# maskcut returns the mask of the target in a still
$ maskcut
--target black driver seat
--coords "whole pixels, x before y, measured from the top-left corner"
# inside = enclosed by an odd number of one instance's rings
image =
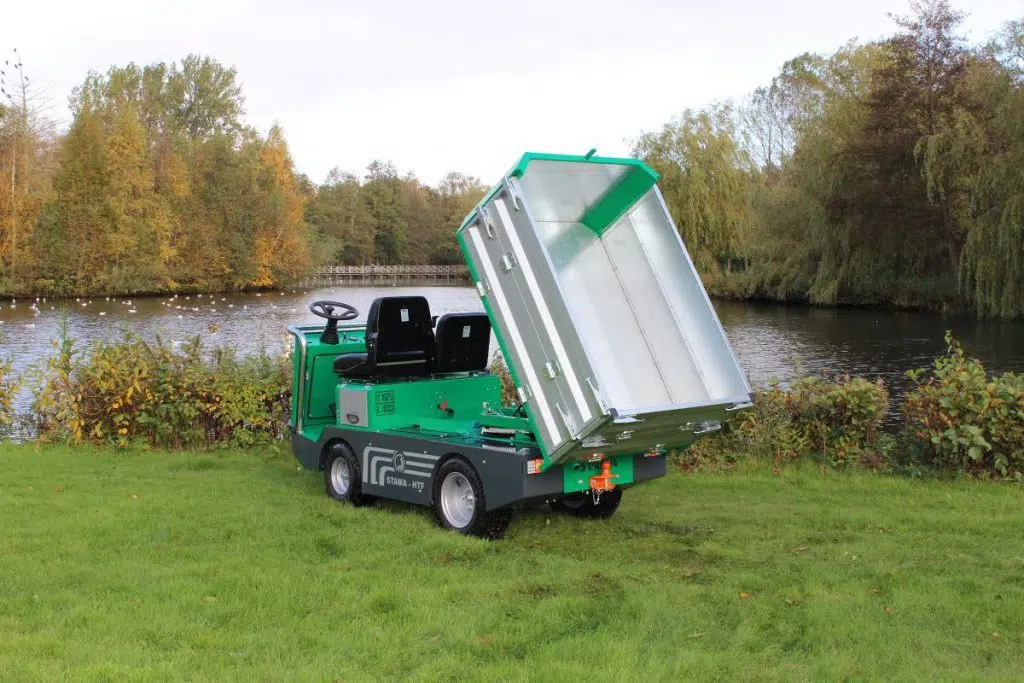
[[[435,341],[428,301],[422,296],[406,297],[381,297],[374,300],[369,309],[366,326],[366,352],[341,354],[334,361],[334,372],[344,378],[397,377],[413,377],[426,376],[431,371],[436,353]]]

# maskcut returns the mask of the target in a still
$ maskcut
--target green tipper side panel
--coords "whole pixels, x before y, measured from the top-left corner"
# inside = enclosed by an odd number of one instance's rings
[[[641,167],[654,174],[656,181],[658,175],[642,161],[637,159],[631,158],[602,157],[590,155],[572,155],[528,152],[524,154],[518,162],[508,174],[513,177],[522,177],[531,161],[553,161],[621,165]]]
[[[654,186],[658,179],[657,173],[645,165],[633,165],[616,184],[612,187],[585,213],[580,222],[600,237],[604,232]]]

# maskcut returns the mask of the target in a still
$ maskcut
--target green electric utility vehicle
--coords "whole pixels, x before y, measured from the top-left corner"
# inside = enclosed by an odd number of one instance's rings
[[[432,507],[442,527],[496,539],[506,530],[513,507],[526,503],[546,503],[569,514],[603,518],[615,513],[625,488],[665,474],[667,452],[687,447],[751,406],[751,391],[657,187],[657,173],[637,159],[527,153],[461,224],[456,235],[481,301],[482,312],[433,315],[428,300],[419,296],[378,297],[362,322],[356,309],[342,302],[316,301],[309,307],[325,324],[289,327],[294,339],[294,375],[290,425],[293,453],[306,469],[322,471],[327,495],[359,506],[383,498]],[[487,370],[492,336],[499,346],[516,390],[510,406],[502,401],[501,379]]]

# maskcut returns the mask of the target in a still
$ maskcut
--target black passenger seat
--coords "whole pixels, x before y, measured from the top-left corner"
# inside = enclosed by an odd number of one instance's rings
[[[491,325],[487,315],[482,313],[455,313],[441,316],[437,322],[435,334],[436,338],[437,352],[435,371],[439,373],[484,371],[487,366],[491,329]]]

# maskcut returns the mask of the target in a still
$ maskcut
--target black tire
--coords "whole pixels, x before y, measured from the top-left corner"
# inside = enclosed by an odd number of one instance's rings
[[[364,495],[361,490],[362,482],[360,464],[349,446],[344,443],[336,443],[330,449],[326,458],[323,474],[326,495],[339,502],[349,502],[356,507],[370,505],[376,500],[373,496]],[[343,468],[347,468],[348,478],[348,487],[341,485],[344,477],[340,476]]]
[[[555,501],[551,502],[551,507],[554,511],[565,514],[584,518],[605,519],[614,515],[620,505],[622,497],[622,488],[616,487],[610,491],[602,492],[596,505],[590,492],[577,493]]]
[[[444,528],[463,534],[494,540],[500,539],[506,533],[512,514],[507,510],[487,512],[483,484],[475,470],[469,463],[460,458],[452,458],[443,463],[435,476],[432,497],[434,510],[438,523]],[[472,496],[472,502],[467,509],[458,509],[466,503],[465,495],[459,496],[460,502],[453,508],[452,495],[454,490],[456,497],[459,489]],[[446,491],[446,481],[451,489]]]

